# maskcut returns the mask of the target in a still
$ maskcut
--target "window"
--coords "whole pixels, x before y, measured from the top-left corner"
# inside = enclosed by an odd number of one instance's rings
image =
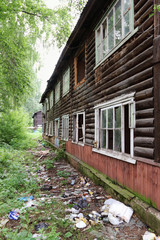
[[[57,103],[59,101],[60,97],[60,82],[58,82],[55,87],[55,103]]]
[[[65,72],[63,76],[63,96],[64,96],[69,92],[70,84],[70,68],[68,68]]]
[[[75,86],[78,86],[85,81],[85,48],[75,57],[74,61],[75,75]]]
[[[46,121],[45,128],[45,135],[48,135],[48,121]]]
[[[133,0],[119,0],[117,1],[116,1],[112,8],[108,11],[106,16],[98,27],[96,31],[96,63],[98,63],[105,58],[106,55],[114,48],[132,31],[133,31],[134,27],[133,21],[134,17],[133,4]]]
[[[133,92],[132,94],[124,95],[118,98],[116,98],[111,101],[109,101],[96,107],[95,108],[95,140],[97,144],[97,148],[99,148],[105,150],[114,151],[123,153],[128,154],[132,157],[133,157],[133,140],[134,134],[133,136],[135,125],[135,103],[133,99]]]
[[[77,142],[84,143],[85,141],[85,113],[83,112],[81,113],[77,113],[73,115],[73,142]]]
[[[50,99],[49,97],[50,101],[50,110],[53,106],[53,90],[50,94]]]
[[[53,136],[53,121],[50,121],[49,124],[49,136]]]
[[[62,117],[62,138],[67,141],[69,137],[69,116],[67,115],[63,116]]]

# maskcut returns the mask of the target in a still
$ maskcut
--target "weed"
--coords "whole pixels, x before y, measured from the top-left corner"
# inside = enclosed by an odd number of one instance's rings
[[[59,171],[58,170],[57,175],[61,177],[68,178],[70,176],[70,172],[63,171]]]

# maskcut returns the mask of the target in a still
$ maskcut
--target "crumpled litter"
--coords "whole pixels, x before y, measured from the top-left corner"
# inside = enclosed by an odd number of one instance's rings
[[[147,230],[143,236],[143,240],[155,240],[156,239],[156,235],[155,234],[148,231]]]
[[[18,212],[14,211],[10,211],[9,213],[9,217],[8,215],[9,219],[14,220],[18,220],[20,215]]]
[[[6,225],[6,223],[10,220],[6,219],[2,219],[0,222],[0,227],[2,227]]]
[[[111,199],[107,199],[104,203],[104,206],[102,208],[102,212],[107,213],[108,213],[108,217],[111,224],[116,225],[118,225],[124,221],[128,223],[130,223],[129,222],[131,218],[133,213],[133,209],[130,207],[128,207],[124,204],[114,199],[110,198]],[[105,215],[104,213],[103,216]]]
[[[26,202],[30,200],[33,200],[33,196],[28,196],[30,197],[24,197],[18,198],[18,200]]]

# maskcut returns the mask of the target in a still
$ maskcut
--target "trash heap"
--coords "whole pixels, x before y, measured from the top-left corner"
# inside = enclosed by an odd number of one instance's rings
[[[104,223],[110,223],[113,225],[118,225],[124,222],[129,223],[133,213],[133,209],[116,200],[112,198],[106,200],[101,208],[99,212],[95,211],[93,211],[85,216],[84,215],[81,211],[83,209],[87,207],[88,206],[88,202],[84,198],[80,199],[78,203],[75,202],[75,205],[70,209],[66,209],[66,213],[71,213],[65,217],[71,220],[75,225],[78,228],[84,228],[90,225],[95,225],[99,223],[103,224]],[[70,202],[71,201],[67,202],[70,203]]]

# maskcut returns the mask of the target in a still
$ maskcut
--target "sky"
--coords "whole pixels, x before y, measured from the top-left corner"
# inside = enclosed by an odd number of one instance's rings
[[[38,78],[41,82],[41,92],[42,94],[45,90],[47,83],[47,81],[51,76],[54,70],[56,64],[59,58],[60,54],[62,50],[63,49],[59,50],[56,46],[50,47],[49,49],[45,49],[44,50],[43,45],[40,44],[39,48],[38,46],[38,52],[40,53],[42,66],[40,70],[38,72]],[[48,7],[52,9],[59,5],[60,1],[58,0],[44,0],[44,1]]]

